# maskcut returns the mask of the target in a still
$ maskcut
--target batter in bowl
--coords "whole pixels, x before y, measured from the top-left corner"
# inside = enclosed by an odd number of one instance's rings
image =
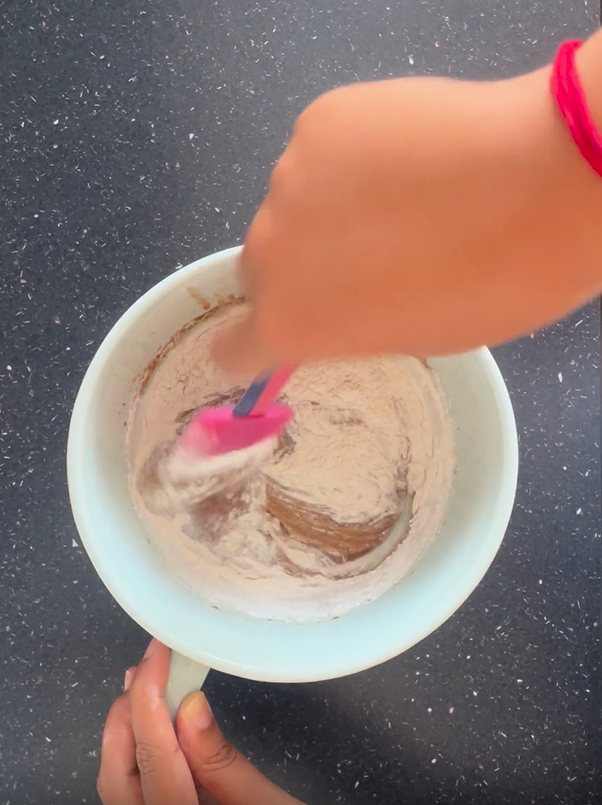
[[[159,470],[176,438],[197,410],[236,401],[243,392],[210,359],[211,340],[235,310],[231,307],[200,318],[178,334],[149,367],[130,410],[127,439],[131,495],[153,541],[174,573],[218,606],[230,606],[259,617],[300,620],[333,617],[378,596],[408,573],[436,534],[443,517],[452,482],[455,460],[453,430],[438,379],[423,361],[401,356],[323,364],[300,368],[287,385],[283,397],[296,414],[277,445],[220,492],[208,496],[187,488],[178,505],[165,492]]]

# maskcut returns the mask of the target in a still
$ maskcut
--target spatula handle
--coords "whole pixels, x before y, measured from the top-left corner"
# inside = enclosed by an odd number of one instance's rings
[[[249,386],[234,409],[233,415],[237,417],[254,416],[263,416],[278,397],[283,387],[297,367],[293,364],[284,364],[273,372],[258,378]]]

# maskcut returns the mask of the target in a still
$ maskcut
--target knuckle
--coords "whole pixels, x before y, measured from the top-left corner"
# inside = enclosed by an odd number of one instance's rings
[[[267,199],[255,216],[248,233],[245,242],[245,251],[254,251],[259,250],[270,240],[274,227],[273,221],[276,214],[275,207],[276,206],[272,199]]]
[[[287,157],[287,152],[286,152],[277,162],[272,171],[269,182],[269,187],[270,191],[275,191],[286,181],[288,173],[288,167],[289,161]]]
[[[295,183],[297,160],[295,153],[295,144],[291,143],[286,150],[273,169],[269,181],[269,194],[272,199],[277,198],[281,200],[291,194],[291,188]]]
[[[236,759],[238,753],[234,746],[228,742],[224,740],[212,754],[202,762],[202,767],[203,771],[211,773],[221,771],[231,766]]]
[[[328,92],[319,96],[309,103],[296,119],[294,126],[293,133],[294,137],[304,136],[312,131],[314,120],[319,117],[323,108],[327,103]]]
[[[265,210],[265,205],[256,215],[246,236],[241,267],[243,273],[257,270],[257,263],[261,264],[261,256],[266,244],[270,231],[270,212]]]
[[[113,724],[122,720],[127,712],[129,707],[127,696],[123,694],[113,702],[108,714],[105,725],[105,738],[106,736],[106,729],[108,725]]]
[[[345,87],[340,87],[328,91],[320,95],[311,102],[301,113],[297,119],[295,126],[295,134],[308,134],[312,132],[315,124],[320,124],[324,116],[330,114],[333,108],[336,108],[338,100],[345,90]]]
[[[153,774],[156,771],[159,754],[157,747],[144,742],[139,742],[136,747],[136,762],[141,775],[144,776]]]
[[[246,238],[240,272],[244,288],[247,285],[254,288],[254,293],[259,293],[267,281],[272,281],[278,276],[277,267],[279,263],[282,244],[287,238],[287,225],[280,211],[276,209],[274,203],[263,207],[256,217]]]
[[[104,804],[103,796],[104,784],[102,773],[99,773],[96,780],[96,790],[99,797]]]

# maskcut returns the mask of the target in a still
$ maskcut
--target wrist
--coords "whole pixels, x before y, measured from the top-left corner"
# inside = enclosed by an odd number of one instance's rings
[[[507,83],[516,87],[515,138],[520,136],[518,128],[522,129],[522,145],[527,162],[532,205],[530,226],[545,248],[534,248],[535,263],[533,269],[546,286],[545,293],[551,304],[564,312],[583,303],[602,288],[602,273],[600,269],[600,256],[602,249],[602,234],[599,223],[602,213],[602,178],[592,168],[580,152],[559,110],[550,86],[551,66]],[[592,65],[586,52],[587,76],[584,85],[586,93],[591,85]]]
[[[575,61],[580,80],[582,84],[589,109],[598,130],[602,132],[602,96],[600,80],[602,73],[602,32],[599,32],[583,44],[575,55]]]

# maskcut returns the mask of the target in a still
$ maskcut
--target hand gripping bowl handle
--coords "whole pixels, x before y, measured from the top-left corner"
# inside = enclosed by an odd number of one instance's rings
[[[172,722],[174,721],[178,710],[182,702],[189,694],[200,690],[205,681],[210,669],[179,653],[172,650],[169,674],[165,694],[165,699]]]

